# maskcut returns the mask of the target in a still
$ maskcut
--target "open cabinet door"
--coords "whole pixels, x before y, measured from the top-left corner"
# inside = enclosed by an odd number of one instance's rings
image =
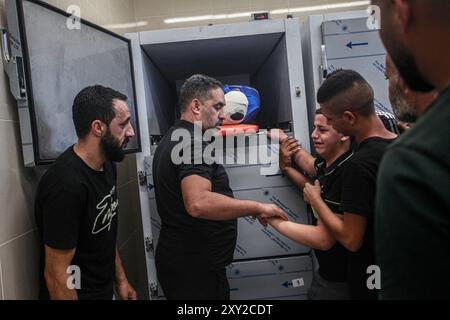
[[[76,142],[76,135],[72,119],[72,104],[77,93],[86,86],[98,84],[112,88],[127,95],[132,118],[131,122],[136,133],[136,137],[131,140],[127,149],[128,153],[137,152],[141,150],[130,40],[122,37],[93,24],[73,16],[41,1],[31,0],[5,0],[8,29],[2,32],[3,57],[5,69],[8,74],[12,93],[17,100],[23,151],[25,166],[33,166],[51,163],[68,147]]]

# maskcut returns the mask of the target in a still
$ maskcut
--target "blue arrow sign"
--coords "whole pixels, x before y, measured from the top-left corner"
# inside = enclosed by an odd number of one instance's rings
[[[283,286],[287,288],[293,285],[291,281],[287,281],[281,285],[283,285]]]
[[[354,46],[364,46],[368,45],[368,42],[360,43],[354,43],[350,42],[345,46],[351,49],[353,49]]]

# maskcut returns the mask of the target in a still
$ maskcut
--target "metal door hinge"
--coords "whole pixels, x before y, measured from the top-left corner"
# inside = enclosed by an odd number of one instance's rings
[[[321,45],[321,56],[320,75],[320,83],[321,85],[326,78],[327,78],[328,68],[328,64],[326,51],[326,47],[325,45]]]
[[[151,282],[149,285],[150,294],[152,299],[158,297],[158,286],[156,282]]]
[[[16,100],[27,101],[27,87],[25,75],[25,69],[23,57],[17,52],[20,47],[20,42],[14,39],[7,29],[3,28],[0,28],[0,40],[2,55],[2,59],[5,71],[8,74],[10,85],[11,94],[12,93]],[[16,49],[13,53],[12,46]]]
[[[146,237],[145,240],[145,248],[146,252],[152,252],[154,248],[153,245],[153,239],[149,238],[151,237]]]
[[[1,49],[2,47],[3,60],[8,63],[9,62],[11,61],[10,46],[10,44],[8,30],[4,28],[0,28],[1,38]]]
[[[146,172],[144,171],[139,171],[138,173],[139,185],[142,186],[146,186],[147,184],[147,179]]]

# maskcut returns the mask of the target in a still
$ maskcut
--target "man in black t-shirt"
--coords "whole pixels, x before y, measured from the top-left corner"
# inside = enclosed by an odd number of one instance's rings
[[[234,199],[225,170],[210,157],[203,156],[207,142],[203,141],[203,132],[216,127],[224,119],[223,110],[225,103],[224,93],[220,82],[205,75],[194,75],[185,81],[180,91],[181,120],[176,121],[166,134],[155,151],[153,163],[153,173],[157,206],[161,221],[161,229],[155,256],[158,279],[167,299],[229,299],[229,288],[226,276],[225,267],[232,262],[236,242],[237,230],[236,218],[250,215],[259,217],[263,223],[265,218],[276,216],[287,219],[285,213],[275,205]]]
[[[42,178],[37,189],[35,205],[35,215],[42,242],[41,247],[40,284],[40,299],[87,300],[111,300],[113,296],[114,278],[118,297],[122,299],[136,299],[136,293],[127,280],[116,245],[118,204],[116,182],[116,168],[113,161],[122,161],[124,157],[123,150],[134,134],[130,121],[130,112],[126,103],[127,97],[119,92],[98,85],[83,89],[75,98],[72,110],[78,141],[75,145],[70,147],[59,157]]]
[[[355,299],[376,299],[377,293],[374,289],[378,287],[376,283],[369,288],[368,281],[370,274],[371,266],[375,266],[374,239],[374,207],[377,173],[379,164],[387,146],[395,139],[396,135],[386,129],[375,111],[373,89],[361,75],[351,70],[339,70],[329,75],[318,91],[317,98],[323,113],[333,127],[344,135],[353,136],[357,145],[355,153],[343,166],[342,181],[341,207],[344,214],[343,219],[334,214],[322,199],[320,185],[318,181],[313,184],[306,184],[304,191],[305,200],[315,207],[318,215],[325,225],[333,234],[336,239],[346,248],[351,251],[348,262],[348,281],[351,297]]]
[[[314,123],[314,129],[311,136],[316,151],[319,156],[315,158],[299,146],[295,139],[288,137],[280,130],[280,169],[300,190],[304,189],[306,183],[311,181],[308,177],[313,177],[318,179],[322,188],[322,197],[333,213],[342,215],[341,205],[342,183],[342,169],[345,163],[353,156],[353,152],[350,148],[350,137],[340,134],[330,126],[319,108],[316,112]],[[349,251],[343,247],[315,214],[313,226],[279,219],[270,219],[269,224],[282,234],[291,239],[302,244],[313,248],[318,263],[315,267],[312,283],[308,293],[308,300],[345,300],[350,299],[349,290],[347,283],[347,263]],[[293,166],[297,164],[298,169]]]

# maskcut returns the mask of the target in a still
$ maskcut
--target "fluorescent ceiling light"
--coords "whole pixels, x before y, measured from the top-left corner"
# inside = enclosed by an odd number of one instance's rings
[[[279,9],[270,11],[270,14],[276,15],[277,14],[283,14],[301,12],[306,12],[322,10],[326,10],[342,8],[346,8],[358,6],[370,5],[370,1],[354,1],[352,2],[347,2],[331,4],[314,6],[305,7],[301,7],[286,9],[288,8]],[[216,20],[251,17],[253,13],[264,12],[262,11],[240,12],[229,14],[206,15],[198,16],[184,17],[165,19],[163,23],[169,24],[178,23],[199,21],[212,20]]]
[[[370,5],[370,1],[353,1],[355,2],[339,3],[331,4],[314,6],[304,7],[300,7],[288,9],[279,9],[270,11],[271,14],[282,14],[287,13],[306,12],[324,10],[353,7],[358,6]]]
[[[108,29],[124,29],[136,27],[144,26],[148,24],[148,22],[144,21],[139,21],[141,22],[136,22],[130,23],[120,24],[104,25],[103,28]]]
[[[166,19],[165,18],[164,23],[169,24],[175,23],[190,22],[196,21],[213,20],[231,19],[235,18],[250,17],[252,13],[253,12],[239,12],[237,13],[228,14],[208,15],[187,17],[185,17]]]

